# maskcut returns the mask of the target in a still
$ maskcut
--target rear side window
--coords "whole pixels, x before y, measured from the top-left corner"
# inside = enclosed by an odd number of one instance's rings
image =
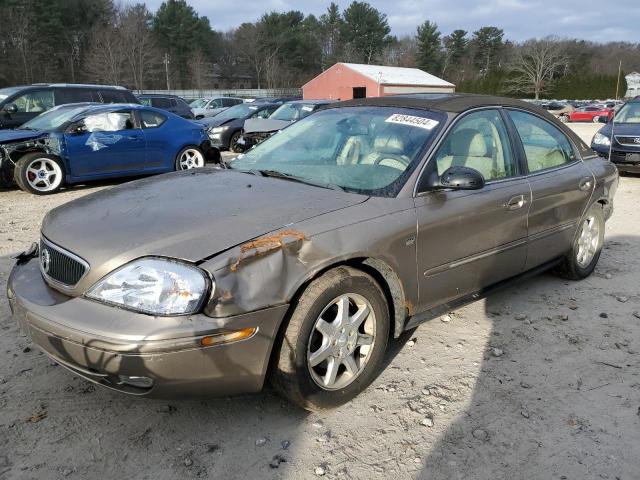
[[[171,107],[171,103],[169,99],[167,98],[160,97],[156,98],[151,98],[151,105],[155,107],[160,108],[166,109]]]
[[[41,113],[54,107],[54,97],[53,90],[48,89],[46,90],[38,90],[29,92],[16,98],[13,102],[18,108],[18,112],[27,113]]]
[[[176,108],[178,105],[178,103],[176,99],[170,99],[170,103],[171,107]]]
[[[57,89],[55,93],[56,101],[56,105],[60,105],[64,104],[75,103],[90,102],[99,101],[99,98],[94,98],[93,92],[91,90],[83,89],[65,89]]]
[[[524,148],[529,172],[536,172],[560,166],[576,160],[575,153],[569,140],[559,129],[550,123],[532,114],[520,111],[509,111],[508,113],[514,123]]]
[[[123,93],[119,91],[115,90],[101,90],[100,93],[103,103],[127,103],[127,99]]]
[[[166,117],[156,112],[149,111],[145,110],[141,110],[140,112],[142,124],[143,128],[147,129],[152,128],[156,128],[162,125],[166,121]]]

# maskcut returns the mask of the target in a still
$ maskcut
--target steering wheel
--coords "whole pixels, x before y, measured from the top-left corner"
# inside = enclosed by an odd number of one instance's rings
[[[404,168],[397,168],[399,170],[404,170],[409,165],[410,161],[409,159],[402,155],[393,154],[389,153],[379,153],[377,159],[372,163],[375,165],[379,165],[386,161],[397,162],[404,166]],[[391,168],[396,168],[395,166],[385,165]]]

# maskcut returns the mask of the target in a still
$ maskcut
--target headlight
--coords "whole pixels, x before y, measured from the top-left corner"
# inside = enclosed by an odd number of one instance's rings
[[[87,297],[106,303],[120,306],[145,313],[157,315],[174,315],[191,314],[198,310],[207,291],[210,282],[204,271],[188,264],[159,258],[144,258],[132,262],[114,271],[95,284],[87,293]]]
[[[227,126],[220,126],[218,127],[213,127],[208,131],[213,134],[214,134],[223,132],[229,129],[231,127]]]
[[[592,143],[596,145],[609,146],[611,145],[610,138],[600,133],[596,133],[594,137],[593,138]]]

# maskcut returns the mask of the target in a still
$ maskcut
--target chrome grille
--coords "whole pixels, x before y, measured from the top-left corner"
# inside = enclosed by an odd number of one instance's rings
[[[42,272],[45,277],[66,287],[74,287],[83,277],[89,271],[89,265],[79,257],[53,244],[42,238],[40,246],[40,267]]]
[[[629,136],[617,135],[615,137],[618,143],[622,145],[639,147],[640,149],[640,136]]]

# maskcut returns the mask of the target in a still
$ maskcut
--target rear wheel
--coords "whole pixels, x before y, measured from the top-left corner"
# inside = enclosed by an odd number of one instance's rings
[[[370,384],[380,372],[389,334],[389,310],[382,290],[374,279],[362,271],[349,267],[339,267],[329,271],[311,283],[301,297],[292,314],[279,350],[275,354],[272,376],[272,383],[277,390],[294,403],[310,411],[315,411],[342,405],[353,398]]]
[[[560,268],[560,274],[566,278],[578,280],[588,277],[593,272],[599,259],[604,240],[605,225],[604,214],[602,208],[598,203],[591,206],[581,221],[574,240],[572,248],[565,257]]]
[[[176,159],[175,170],[186,170],[196,168],[204,167],[205,163],[204,155],[202,151],[197,147],[193,146],[188,146],[180,151]]]
[[[58,157],[38,152],[34,152],[25,155],[19,160],[14,169],[14,180],[20,189],[27,192],[39,195],[44,195],[57,192],[64,185],[64,168],[62,162]]]

